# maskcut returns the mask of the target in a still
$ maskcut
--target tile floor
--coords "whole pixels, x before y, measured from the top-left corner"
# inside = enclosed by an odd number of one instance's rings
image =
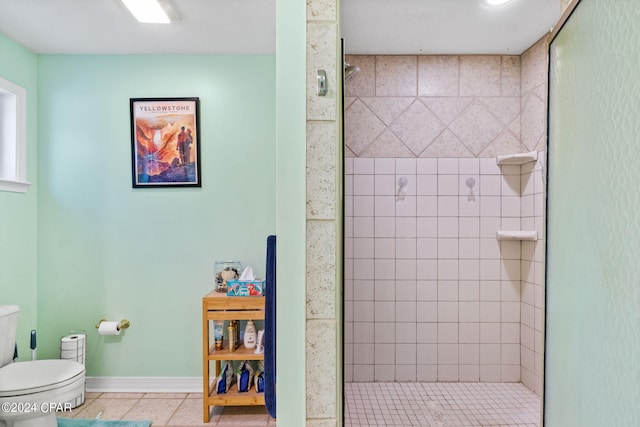
[[[209,424],[203,423],[202,415],[202,393],[86,393],[85,403],[69,412],[62,412],[57,415],[61,417],[84,418],[96,418],[99,414],[101,419],[110,420],[152,420],[152,427],[191,427],[195,426],[220,427],[276,427],[276,422],[267,413],[265,407],[211,407],[211,416]]]
[[[345,427],[376,426],[414,426],[427,427],[472,426],[517,426],[538,427],[540,412],[540,399],[520,383],[346,383],[345,388]],[[200,393],[87,393],[85,403],[71,412],[59,413],[59,417],[90,418],[140,420],[152,420],[152,427],[184,427],[203,426],[230,427],[236,426],[249,427],[276,427],[276,422],[266,412],[265,407],[214,407],[211,411],[211,421],[207,424],[202,422],[202,398]]]
[[[537,395],[519,383],[346,383],[345,388],[345,427],[368,426],[419,426],[423,427],[458,426],[520,426],[535,427],[539,426],[540,410],[540,401]]]

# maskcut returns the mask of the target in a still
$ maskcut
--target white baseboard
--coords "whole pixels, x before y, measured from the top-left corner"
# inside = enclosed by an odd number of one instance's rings
[[[158,392],[202,392],[203,383],[202,377],[86,377],[85,388],[87,392]]]

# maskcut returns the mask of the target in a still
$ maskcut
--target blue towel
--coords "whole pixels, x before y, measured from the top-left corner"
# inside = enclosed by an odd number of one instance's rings
[[[267,239],[266,274],[265,317],[264,323],[265,333],[264,373],[265,383],[265,403],[268,413],[272,418],[276,418],[276,396],[275,392],[276,370],[276,235],[270,235]]]

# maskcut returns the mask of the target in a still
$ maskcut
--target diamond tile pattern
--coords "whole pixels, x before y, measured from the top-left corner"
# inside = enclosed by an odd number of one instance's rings
[[[544,43],[539,43],[520,56],[406,56],[346,55],[346,61],[361,68],[359,73],[346,82],[345,92],[348,97],[345,101],[345,152],[348,157],[493,157],[497,155],[544,149],[546,142],[546,65]]]
[[[419,99],[444,123],[448,125],[473,101],[474,97],[428,97]]]
[[[417,100],[410,105],[390,127],[391,131],[417,156],[444,130],[445,126],[431,111]]]
[[[346,109],[345,116],[350,119],[345,120],[345,139],[349,141],[348,146],[358,157],[385,129],[384,123],[360,100],[356,100]]]
[[[361,100],[375,115],[383,121],[386,126],[390,126],[396,118],[397,119],[413,102],[413,97],[362,97]]]
[[[420,156],[421,157],[435,157],[446,156],[455,158],[456,157],[474,157],[474,155],[450,130],[446,129],[438,136]]]
[[[361,157],[392,157],[396,158],[405,157],[415,157],[413,152],[405,145],[387,128],[361,155]]]
[[[487,97],[479,99],[489,110],[496,118],[498,118],[503,125],[507,125],[517,118],[520,111],[520,97]]]
[[[505,126],[492,114],[487,106],[476,98],[449,126],[451,130],[476,157],[499,135]]]
[[[523,133],[523,138],[522,143],[528,148],[534,149],[538,143],[539,139],[546,131],[546,103],[535,94],[530,94],[523,99],[522,114],[521,112],[522,118],[521,124]]]

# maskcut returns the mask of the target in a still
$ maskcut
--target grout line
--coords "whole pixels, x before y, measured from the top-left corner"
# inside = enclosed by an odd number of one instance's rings
[[[187,392],[185,396],[180,403],[167,419],[167,422],[168,424],[177,413],[180,408],[185,402],[189,395]]]
[[[135,398],[135,403],[119,418],[117,419],[122,420],[126,419],[127,414],[133,410],[136,406],[142,399],[146,393],[143,393],[142,396],[136,399]],[[100,418],[102,418],[101,416]]]

